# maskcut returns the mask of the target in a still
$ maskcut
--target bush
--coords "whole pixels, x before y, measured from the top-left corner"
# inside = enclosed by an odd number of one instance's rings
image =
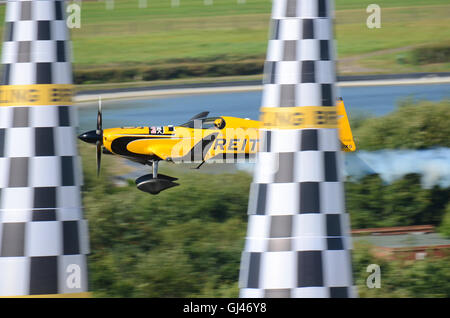
[[[234,61],[195,63],[171,64],[166,65],[144,66],[139,68],[135,66],[131,67],[123,67],[116,69],[111,68],[85,69],[79,69],[74,71],[74,78],[75,84],[100,83],[106,83],[123,82],[137,80],[149,81],[201,77],[210,77],[233,76],[245,75],[262,74],[263,68],[263,60],[249,60],[247,61]]]
[[[384,184],[379,175],[367,175],[358,182],[346,182],[346,197],[347,209],[351,216],[352,228],[363,228],[418,225],[426,224],[439,225],[445,212],[446,207],[449,203],[450,192],[450,188],[446,188],[442,189],[436,186],[430,189],[423,189],[420,180],[420,175],[414,174],[409,174],[400,179],[395,181],[390,184]]]
[[[418,65],[437,63],[443,63],[450,62],[450,45],[446,44],[446,45],[423,47],[417,48],[411,51],[409,60],[411,64]]]
[[[358,291],[359,297],[364,297],[375,298],[380,297],[385,298],[402,297],[400,298],[411,297],[419,298],[424,297],[443,297],[448,298],[450,295],[450,267],[448,266],[450,259],[450,255],[447,255],[442,258],[428,258],[418,261],[400,261],[402,260],[390,261],[375,257],[370,253],[373,246],[362,243],[355,243],[352,260],[353,260],[353,274]],[[375,264],[380,265],[380,288],[368,288],[366,284],[367,279],[371,273],[366,271],[368,265]]]
[[[402,149],[424,149],[434,147],[450,147],[450,125],[447,124],[450,122],[450,100],[444,100],[440,102],[432,102],[424,101],[416,102],[408,101],[401,103],[397,110],[385,116],[376,118],[372,118],[356,129],[353,129],[355,138],[357,139],[357,148],[361,150]]]
[[[445,214],[443,217],[442,222],[439,228],[439,232],[443,235],[449,238],[450,238],[450,203],[448,203],[445,210]]]

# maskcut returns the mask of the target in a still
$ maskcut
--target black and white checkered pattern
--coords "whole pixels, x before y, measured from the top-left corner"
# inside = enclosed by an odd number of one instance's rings
[[[335,80],[335,56],[333,31],[330,16],[333,11],[332,7],[333,2],[328,0],[274,0],[273,5],[271,36],[269,42],[265,67],[263,102],[264,107],[322,106],[334,106],[336,97],[334,86]]]
[[[3,73],[1,80],[1,85],[53,84],[72,84],[72,69],[70,56],[71,46],[64,16],[64,1],[44,0],[42,1],[8,1],[5,18],[6,22],[2,55]]]
[[[342,179],[342,160],[339,145],[337,129],[262,129],[260,137],[261,142],[257,157],[253,181],[251,185],[248,209],[249,219],[245,249],[242,255],[240,278],[240,297],[352,297],[357,295],[353,285],[351,263],[351,240],[349,234],[349,218],[345,210],[345,203]],[[333,0],[273,0],[272,32],[268,47],[262,107],[335,106],[335,59],[332,28]]]
[[[0,296],[33,295],[86,292],[88,287],[86,256],[89,252],[89,245],[87,221],[83,219],[80,187],[83,183],[76,142],[77,113],[74,106],[64,105],[55,106],[41,105],[37,106],[16,106],[0,107]],[[40,0],[36,1],[8,1],[6,13],[6,28],[2,56],[3,70],[2,85],[61,84],[72,84],[71,63],[69,59],[68,33],[64,18],[64,1]]]

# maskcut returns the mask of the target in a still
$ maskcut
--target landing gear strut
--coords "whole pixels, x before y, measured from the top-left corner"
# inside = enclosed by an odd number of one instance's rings
[[[158,161],[153,161],[152,166],[153,178],[156,179],[158,175]]]
[[[150,193],[155,195],[162,191],[178,185],[180,184],[174,182],[177,178],[172,177],[161,174],[158,174],[158,160],[153,160],[151,164],[152,166],[152,174],[148,174],[140,177],[135,180],[138,189],[144,192]]]

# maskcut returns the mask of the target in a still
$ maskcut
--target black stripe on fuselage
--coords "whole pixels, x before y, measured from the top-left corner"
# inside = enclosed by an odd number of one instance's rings
[[[130,142],[143,139],[167,139],[167,137],[161,138],[146,137],[129,136],[119,137],[113,140],[111,144],[111,151],[116,154],[127,157],[132,160],[136,158],[139,162],[144,159],[145,161],[160,158],[156,156],[147,155],[135,153],[128,151],[127,146]]]
[[[144,137],[136,136],[134,133],[133,136],[127,136],[119,137],[112,141],[111,145],[111,149],[113,153],[126,157],[128,159],[142,163],[144,163],[149,160],[163,160],[156,155],[149,155],[141,154],[130,152],[127,148],[128,144],[132,142],[137,140],[166,139],[183,139],[183,138],[172,136],[148,136]],[[205,137],[193,147],[187,155],[182,158],[183,161],[195,161],[195,155],[199,147],[204,150],[210,148],[218,133],[214,133]]]

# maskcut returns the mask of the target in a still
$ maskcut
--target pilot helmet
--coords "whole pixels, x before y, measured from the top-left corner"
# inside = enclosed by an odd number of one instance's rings
[[[225,124],[225,123],[224,119],[220,118],[218,118],[214,121],[214,125],[218,128],[220,129],[224,128]]]

